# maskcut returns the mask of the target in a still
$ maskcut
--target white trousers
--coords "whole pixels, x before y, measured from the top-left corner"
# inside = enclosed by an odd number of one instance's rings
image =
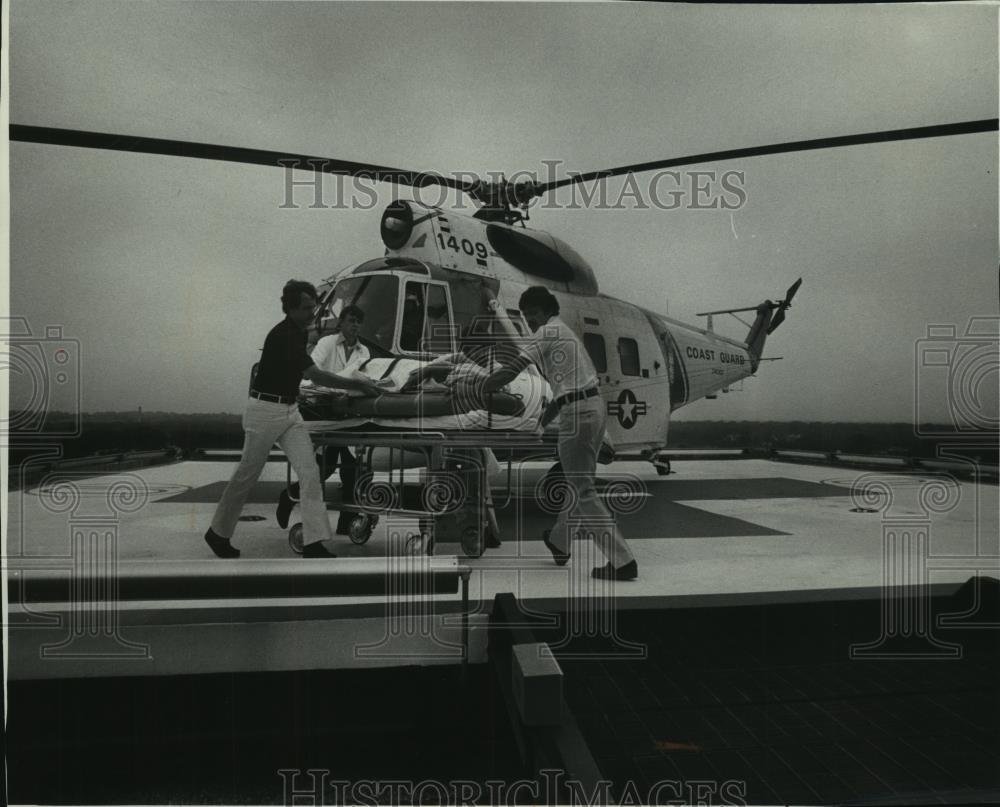
[[[273,444],[277,443],[285,453],[299,480],[304,544],[310,544],[331,538],[331,533],[312,441],[296,404],[286,405],[249,398],[243,417],[245,440],[241,459],[226,488],[216,509],[211,526],[217,535],[228,539],[232,536],[248,495],[262,472]]]
[[[604,400],[599,396],[563,405],[559,413],[558,454],[563,472],[575,495],[569,497],[569,506],[561,511],[549,539],[558,549],[568,550],[573,533],[579,531],[585,537],[590,536],[616,569],[635,559],[626,540],[596,491],[595,482],[597,458],[604,434],[606,417]]]

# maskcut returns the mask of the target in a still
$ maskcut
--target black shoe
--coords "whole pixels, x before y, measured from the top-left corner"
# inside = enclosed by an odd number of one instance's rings
[[[320,540],[303,546],[302,558],[336,558],[337,556],[326,548]]]
[[[557,566],[564,566],[570,558],[570,552],[561,550],[549,541],[550,530],[545,530],[542,535],[544,544],[550,551]]]
[[[618,568],[613,567],[610,562],[601,567],[597,567],[592,570],[592,577],[599,579],[612,579],[622,581],[626,581],[635,580],[638,575],[637,564],[634,559],[623,566]]]
[[[210,527],[204,535],[204,539],[217,557],[225,559],[240,558],[240,551],[231,545],[230,539],[224,538],[215,533]]]
[[[495,532],[491,528],[487,528],[485,532],[485,548],[498,548],[502,546],[502,542]]]
[[[279,500],[277,506],[275,516],[279,526],[283,529],[287,528],[290,515],[294,507],[295,503],[290,497],[287,490],[282,490],[279,496]]]

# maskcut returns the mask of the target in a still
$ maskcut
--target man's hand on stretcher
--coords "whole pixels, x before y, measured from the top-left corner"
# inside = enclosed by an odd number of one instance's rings
[[[335,389],[353,390],[358,391],[369,397],[374,397],[383,393],[372,379],[362,377],[346,378],[342,376],[324,371],[319,368],[314,364],[304,371],[304,377],[317,384]]]

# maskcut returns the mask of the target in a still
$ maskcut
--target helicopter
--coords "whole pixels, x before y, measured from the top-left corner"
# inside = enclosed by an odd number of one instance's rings
[[[608,415],[607,430],[618,455],[649,457],[666,470],[657,453],[665,447],[671,411],[713,394],[756,372],[767,336],[780,325],[802,280],[796,281],[782,300],[761,302],[744,342],[728,338],[707,327],[694,327],[600,292],[594,269],[564,241],[550,234],[524,226],[523,216],[508,207],[483,207],[476,216],[461,215],[413,200],[396,200],[384,210],[379,228],[385,255],[344,269],[318,286],[320,301],[317,329],[326,330],[346,304],[357,305],[367,312],[360,336],[373,355],[424,358],[455,352],[462,338],[512,346],[531,335],[516,302],[528,286],[545,285],[560,301],[560,318],[579,335],[595,370]],[[496,188],[490,188],[484,198],[497,199]]]
[[[426,359],[456,351],[464,339],[477,338],[494,346],[497,361],[531,335],[516,302],[528,286],[546,286],[559,300],[562,320],[578,334],[595,368],[608,417],[607,430],[619,458],[634,457],[651,461],[661,475],[669,472],[666,449],[671,413],[699,399],[711,398],[758,371],[767,339],[783,322],[803,279],[793,281],[781,299],[766,299],[758,304],[703,312],[705,326],[688,324],[600,292],[596,271],[571,246],[552,234],[526,226],[531,201],[566,185],[667,168],[775,154],[992,131],[999,127],[996,118],[783,143],[678,157],[580,174],[550,182],[462,179],[330,158],[145,137],[11,124],[10,140],[74,147],[104,149],[255,164],[365,178],[421,188],[435,183],[470,196],[480,207],[472,216],[409,199],[396,199],[383,210],[379,230],[383,254],[349,267],[318,283],[319,305],[312,328],[313,338],[329,329],[345,305],[357,305],[367,313],[359,336],[375,356]],[[714,316],[754,312],[742,341],[715,332]]]

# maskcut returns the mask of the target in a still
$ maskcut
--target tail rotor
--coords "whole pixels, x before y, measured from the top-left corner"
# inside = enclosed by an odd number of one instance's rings
[[[765,300],[757,306],[729,309],[699,313],[698,316],[705,316],[710,317],[720,314],[729,314],[734,315],[741,312],[756,311],[756,318],[750,328],[745,341],[749,355],[752,370],[755,371],[760,361],[765,341],[768,335],[774,332],[786,317],[786,312],[791,306],[792,301],[802,282],[802,278],[798,278],[789,288],[784,299],[776,301]],[[711,329],[711,319],[708,325]]]
[[[772,334],[784,320],[786,315],[786,310],[791,307],[791,302],[802,282],[802,278],[799,279],[789,287],[784,300],[780,300],[773,304],[775,311],[774,315],[767,329],[767,335]]]

